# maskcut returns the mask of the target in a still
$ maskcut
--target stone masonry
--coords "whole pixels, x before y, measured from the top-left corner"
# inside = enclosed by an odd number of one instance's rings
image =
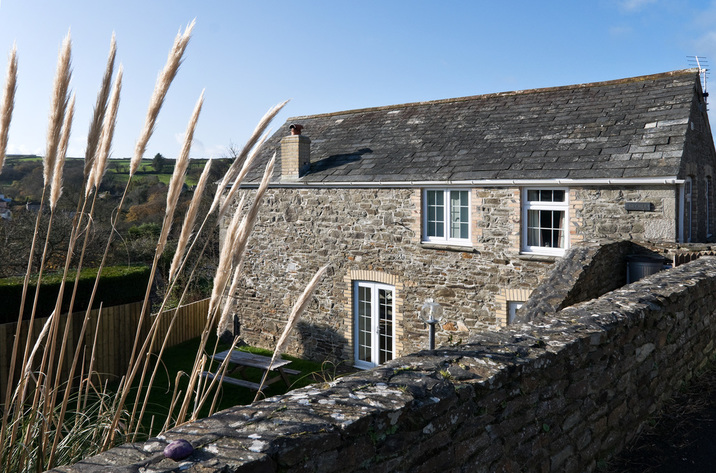
[[[411,354],[376,368],[320,385],[311,386],[247,406],[228,409],[211,417],[172,430],[143,444],[125,445],[56,472],[93,473],[101,471],[192,472],[212,473],[241,472],[492,472],[497,471],[592,472],[626,445],[674,392],[713,359],[716,333],[716,257],[703,257],[693,262],[653,275],[589,301],[560,310],[536,324],[526,323],[472,337],[467,344]],[[191,441],[195,453],[179,463],[164,458],[161,452],[168,442],[179,438]]]
[[[520,188],[476,188],[471,191],[472,246],[466,247],[421,243],[421,189],[354,189],[349,193],[339,189],[272,188],[268,190],[245,259],[245,281],[237,296],[237,311],[242,337],[249,344],[271,348],[280,334],[292,305],[315,271],[324,264],[330,264],[330,270],[318,288],[311,304],[303,317],[290,348],[292,353],[314,359],[353,362],[352,281],[363,279],[396,285],[396,298],[402,302],[396,308],[397,356],[427,347],[427,328],[416,316],[426,299],[432,298],[444,307],[444,320],[437,330],[438,344],[453,344],[466,341],[471,335],[504,325],[507,295],[517,294],[523,302],[551,268],[556,257],[520,255]],[[642,240],[675,232],[673,207],[667,197],[675,191],[665,186],[651,189],[618,187],[604,189],[587,187],[570,189],[570,240],[573,246],[606,239]],[[627,211],[624,204],[631,199],[651,203],[651,211]]]

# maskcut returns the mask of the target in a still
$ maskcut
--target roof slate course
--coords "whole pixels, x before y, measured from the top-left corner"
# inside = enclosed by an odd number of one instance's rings
[[[263,164],[280,148],[280,140],[288,134],[288,124],[303,124],[303,134],[311,139],[311,171],[294,182],[317,183],[428,181],[444,181],[494,179],[591,179],[625,177],[672,177],[678,174],[694,95],[699,83],[698,70],[692,69],[606,82],[493,94],[397,105],[291,118],[267,142],[257,162]],[[248,183],[260,180],[261,164],[248,175]],[[273,184],[281,184],[280,159],[274,172]]]

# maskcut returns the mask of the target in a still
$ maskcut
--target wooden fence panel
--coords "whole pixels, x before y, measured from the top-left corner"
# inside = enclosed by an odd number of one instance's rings
[[[137,331],[141,332],[140,347],[148,332],[149,325],[155,317],[146,317],[142,327],[138,327],[142,302],[119,306],[103,308],[100,316],[98,310],[91,310],[83,340],[79,340],[84,319],[85,312],[73,314],[74,319],[69,325],[68,349],[62,366],[63,380],[67,379],[76,347],[86,351],[80,354],[79,363],[84,359],[85,377],[90,363],[90,358],[94,347],[94,357],[93,370],[100,375],[100,380],[115,380],[126,374]],[[25,344],[28,332],[32,334],[32,344],[37,339],[47,318],[36,319],[31,327],[28,321],[23,321],[18,330],[17,323],[0,324],[0,402],[3,402],[9,373],[13,339],[19,330],[20,343],[13,382],[17,382]],[[173,329],[167,339],[167,347],[201,336],[210,300],[206,299],[179,307]],[[174,312],[173,308],[162,315],[153,352],[158,352],[169,328]],[[67,315],[60,317],[59,336],[61,341],[66,325]],[[39,351],[33,366],[37,369],[42,355]],[[95,346],[95,330],[99,330],[97,334],[97,342]],[[77,376],[81,373],[78,366]]]
[[[8,326],[12,324],[0,324],[0,350],[0,391],[3,391],[0,395],[1,400],[5,394],[8,377],[8,372],[12,350],[14,340],[12,334],[8,335]]]

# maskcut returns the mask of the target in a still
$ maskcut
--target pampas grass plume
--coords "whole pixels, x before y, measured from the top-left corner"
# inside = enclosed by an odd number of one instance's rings
[[[53,89],[51,109],[48,130],[46,151],[43,162],[43,171],[44,185],[46,186],[50,183],[55,167],[55,163],[65,111],[67,105],[69,85],[71,74],[70,66],[71,58],[71,42],[69,31],[62,44],[59,55]]]
[[[242,196],[233,216],[226,229],[224,240],[219,256],[219,260],[213,283],[208,314],[209,318],[212,316],[214,308],[218,306],[222,295],[231,272],[233,243],[241,221],[240,217],[245,201],[245,196]]]
[[[223,269],[226,272],[222,274],[218,285],[215,277],[210,306],[209,314],[212,314],[212,309],[218,306],[221,296],[224,292],[228,279],[231,267],[236,265],[240,262],[256,219],[263,196],[267,190],[274,167],[276,158],[276,152],[267,165],[261,182],[258,188],[251,206],[238,227],[232,235],[227,231],[219,262],[221,266],[222,260],[222,256],[229,259],[224,262],[224,267],[217,267],[217,277],[219,274],[219,269]],[[218,327],[223,327],[226,321],[220,319]],[[232,221],[232,225],[237,218],[236,213]],[[237,208],[237,214],[241,210],[241,206]]]
[[[239,171],[238,166],[243,165],[241,170],[247,170],[241,174],[245,175],[251,165],[251,160],[246,158],[259,140],[272,120],[289,101],[287,100],[270,109],[261,119],[257,125],[254,131],[229,169],[219,184],[217,193],[212,203],[209,213],[213,212],[219,204],[222,192],[232,180],[241,181],[236,177]],[[252,154],[255,158],[256,153]]]
[[[203,195],[208,179],[213,160],[209,159],[206,163],[199,180],[194,190],[194,194],[188,210],[185,216],[181,232],[169,271],[169,281],[173,280],[177,273],[182,259],[184,255],[196,218]]]
[[[157,246],[157,253],[161,254],[166,244],[169,231],[172,225],[173,217],[184,182],[189,162],[189,156],[195,130],[203,104],[204,98],[204,92],[203,90],[196,104],[186,131],[182,148],[179,156],[176,161],[173,174],[169,184],[167,195],[167,203],[163,225]]]
[[[87,147],[85,153],[84,176],[87,179],[93,166],[94,161],[100,141],[100,136],[110,94],[111,86],[111,80],[114,68],[114,64],[116,56],[116,40],[114,32],[111,39],[110,50],[100,89],[98,93],[92,120],[89,129],[87,139]]]
[[[290,314],[285,327],[276,345],[273,355],[269,364],[269,368],[265,371],[255,398],[254,403],[262,393],[262,389],[269,372],[276,359],[280,357],[284,350],[288,342],[289,336],[297,324],[300,317],[307,307],[316,288],[329,266],[327,264],[318,270],[295,303]]]
[[[186,28],[183,34],[181,32],[177,34],[175,41],[168,57],[166,65],[159,75],[155,87],[147,112],[144,127],[136,144],[134,154],[130,162],[130,176],[133,176],[138,169],[146,149],[147,144],[153,132],[159,112],[162,106],[168,90],[179,69],[185,51],[188,44],[195,21],[192,21]]]
[[[224,198],[223,203],[219,206],[219,210],[217,218],[217,223],[222,221],[242,182],[269,135],[269,131],[261,137],[261,138],[255,146],[248,157],[244,162],[241,170],[236,177],[229,191]],[[223,187],[219,185],[219,189],[223,191]]]
[[[301,315],[305,310],[316,287],[322,278],[329,266],[325,265],[317,271],[294,305],[288,319],[287,324],[282,334],[277,343],[272,360],[272,364],[275,360],[285,349],[290,333],[297,323]]]
[[[93,182],[87,184],[88,190],[92,184],[98,190],[102,180],[106,171],[115,128],[122,85],[123,75],[123,66],[120,64],[109,101],[100,136],[100,141],[95,158],[93,169],[90,175]]]
[[[68,145],[74,113],[75,99],[75,94],[72,94],[65,115],[57,158],[55,162],[50,190],[50,209],[54,210],[61,195],[62,191],[62,180]]]
[[[13,45],[8,62],[8,66],[7,75],[3,97],[3,101],[0,105],[0,172],[1,174],[6,154],[10,123],[14,106],[14,98],[16,90],[17,76],[17,54],[16,45]]]

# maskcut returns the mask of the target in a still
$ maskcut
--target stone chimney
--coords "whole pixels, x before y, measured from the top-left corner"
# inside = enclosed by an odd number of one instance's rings
[[[298,179],[307,173],[310,168],[310,138],[301,135],[302,125],[294,124],[289,126],[291,134],[284,137],[281,141],[281,164],[282,168],[281,179]]]

